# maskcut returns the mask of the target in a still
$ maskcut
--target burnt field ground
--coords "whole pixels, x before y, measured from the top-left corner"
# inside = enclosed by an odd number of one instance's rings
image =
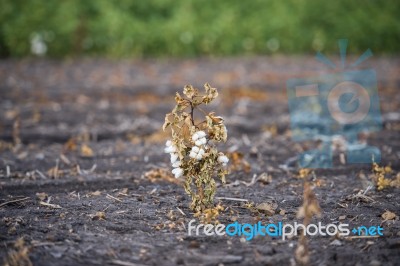
[[[169,156],[162,152],[168,135],[160,131],[165,115],[174,106],[174,93],[181,90],[186,83],[200,88],[206,82],[219,89],[219,100],[208,108],[225,117],[229,140],[219,148],[235,158],[225,185],[218,184],[217,200],[225,208],[217,219],[222,223],[295,222],[297,210],[302,204],[303,181],[296,166],[296,154],[314,147],[315,142],[297,143],[291,140],[285,80],[295,77],[309,77],[325,73],[329,70],[311,57],[261,57],[220,59],[119,61],[86,59],[66,61],[30,60],[0,61],[0,261],[15,265],[92,265],[295,265],[294,253],[298,242],[297,235],[286,240],[260,236],[246,242],[242,237],[188,236],[186,228],[193,215],[188,206],[190,202],[179,181],[156,170],[169,168]],[[320,221],[325,224],[349,223],[351,227],[381,225],[384,229],[383,237],[337,237],[317,236],[309,237],[311,265],[400,265],[400,189],[393,186],[378,192],[372,179],[371,164],[345,165],[339,159],[341,154],[335,154],[336,167],[332,169],[317,169],[311,179],[322,213]],[[393,172],[388,176],[393,179],[400,171],[400,59],[383,57],[365,61],[364,66],[377,70],[383,130],[363,137],[382,151],[382,166],[391,166]],[[265,202],[275,207],[271,213],[255,207]],[[381,217],[387,210],[397,217]]]

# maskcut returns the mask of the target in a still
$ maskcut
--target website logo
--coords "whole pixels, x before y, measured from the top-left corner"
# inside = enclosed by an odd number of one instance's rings
[[[280,222],[264,224],[261,222],[254,224],[247,223],[243,224],[237,222],[226,225],[222,224],[212,225],[214,224],[195,224],[196,220],[192,219],[188,225],[188,235],[191,236],[195,235],[196,236],[204,235],[209,236],[219,236],[244,237],[247,241],[251,241],[256,236],[281,238],[283,240],[301,234],[311,236],[333,236],[337,235],[342,236],[348,236],[352,234],[355,236],[383,236],[383,228],[380,226],[361,226],[350,229],[349,224],[342,223],[338,224],[332,224],[323,225],[320,221],[316,224],[310,224],[306,226],[300,223],[294,222],[293,224]]]
[[[333,168],[332,158],[333,152],[332,140],[338,137],[343,137],[346,149],[345,155],[346,163],[364,163],[381,162],[381,153],[377,147],[369,146],[358,138],[363,133],[378,131],[382,129],[382,120],[380,110],[376,73],[374,69],[350,70],[359,65],[373,54],[369,49],[349,67],[346,63],[347,40],[339,40],[341,65],[337,66],[321,53],[317,53],[317,59],[332,69],[333,73],[315,77],[287,80],[287,92],[291,123],[292,137],[294,141],[317,140],[322,142],[319,149],[307,151],[299,155],[299,166],[303,168]]]

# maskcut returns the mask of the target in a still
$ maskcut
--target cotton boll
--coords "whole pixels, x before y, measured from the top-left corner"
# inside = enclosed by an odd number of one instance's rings
[[[193,134],[192,139],[194,141],[196,141],[199,137],[198,133],[197,132]]]
[[[198,153],[200,155],[202,155],[206,152],[202,149],[200,149]]]
[[[206,138],[202,137],[204,138],[200,139],[203,145],[207,143],[207,142]]]
[[[202,159],[205,152],[203,149],[196,146],[194,146],[191,151],[189,155],[190,157],[195,159],[200,160]]]
[[[166,153],[173,153],[177,151],[177,148],[174,146],[170,146],[164,149],[165,154]]]
[[[169,139],[166,143],[166,145],[167,147],[172,146],[172,141],[170,140]]]
[[[204,131],[200,131],[198,132],[197,133],[198,137],[200,138],[204,138],[206,135]]]
[[[175,178],[178,178],[182,176],[183,174],[183,169],[179,168],[176,168],[172,170],[172,174],[174,174]]]
[[[177,161],[171,165],[173,166],[171,167],[177,168],[175,167],[180,167],[181,165],[181,161]]]
[[[204,143],[199,139],[195,141],[195,145],[198,146],[200,146]]]
[[[225,166],[229,161],[228,157],[224,155],[220,155],[217,160],[218,162]]]
[[[171,153],[171,164],[175,163],[178,159],[178,154],[174,153]]]

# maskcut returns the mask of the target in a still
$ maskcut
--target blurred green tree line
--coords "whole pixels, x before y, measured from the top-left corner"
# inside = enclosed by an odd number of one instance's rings
[[[339,0],[333,1],[311,0],[289,0],[285,1],[261,0],[251,0],[247,1],[231,0],[208,1],[202,0],[99,0],[95,1],[77,0],[49,1],[39,0],[0,0],[0,57],[19,57],[35,54],[43,54],[53,57],[78,56],[82,55],[114,57],[149,57],[168,56],[177,57],[186,56],[291,53],[313,53],[318,50],[326,52],[337,52],[337,38],[349,38],[349,50],[353,52],[361,52],[368,48],[372,49],[374,53],[398,53],[400,45],[400,0],[379,1],[371,0]]]

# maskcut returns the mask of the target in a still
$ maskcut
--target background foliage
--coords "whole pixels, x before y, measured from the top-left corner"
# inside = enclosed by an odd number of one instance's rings
[[[370,48],[376,53],[398,53],[400,44],[400,1],[392,0],[383,1],[365,0],[338,0],[334,1],[306,0],[271,1],[255,0],[248,1],[230,0],[207,1],[203,0],[151,0],[144,1],[124,0],[114,1],[108,0],[86,1],[78,0],[56,1],[46,1],[0,0],[0,55],[18,57],[32,54],[32,40],[35,38],[46,45],[46,55],[53,57],[60,57],[82,55],[96,55],[112,57],[143,57],[256,54],[287,53],[313,53],[317,50],[337,52],[337,38],[349,38],[351,51],[358,52]]]

